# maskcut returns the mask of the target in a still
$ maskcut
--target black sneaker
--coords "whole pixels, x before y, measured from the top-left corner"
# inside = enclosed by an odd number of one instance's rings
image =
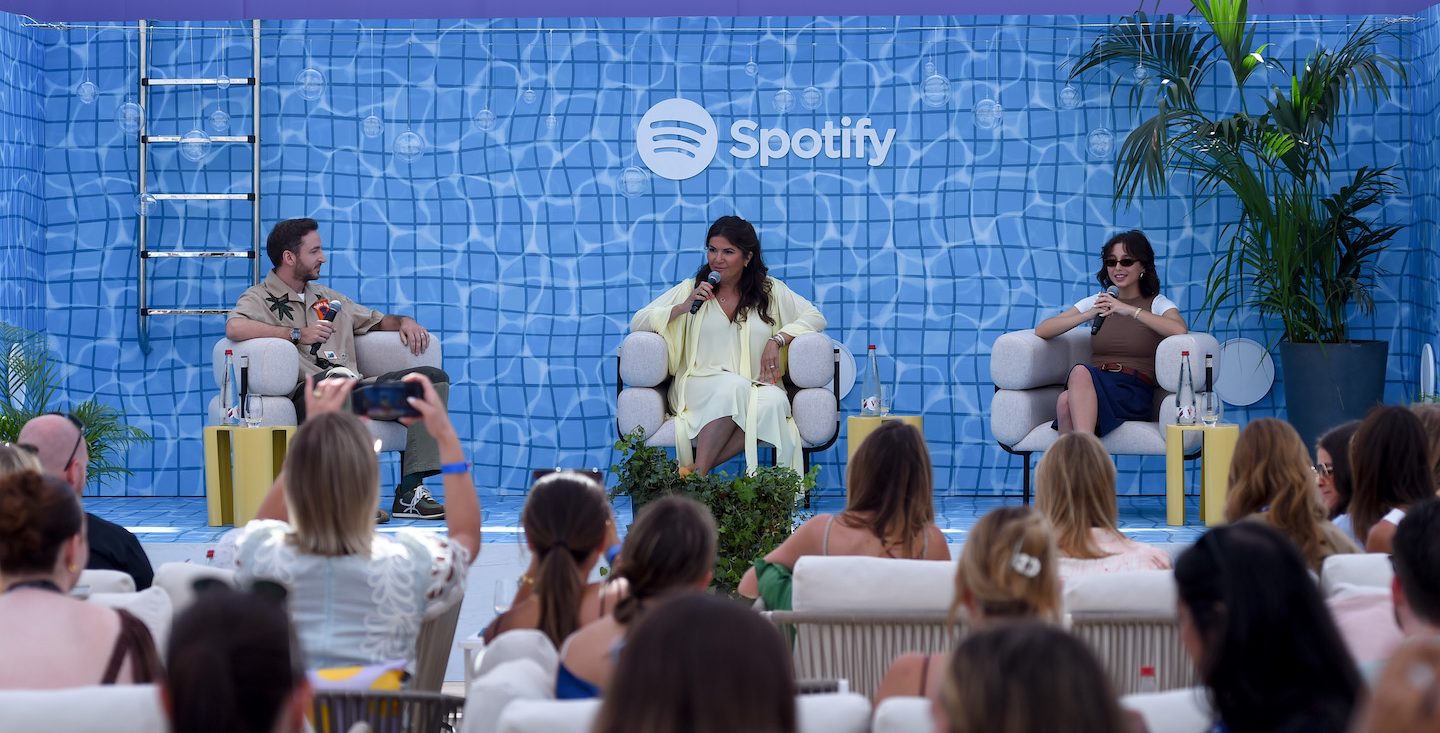
[[[445,515],[444,506],[435,500],[423,484],[409,491],[397,491],[392,507],[392,516],[399,518],[408,518],[434,520],[443,519]]]

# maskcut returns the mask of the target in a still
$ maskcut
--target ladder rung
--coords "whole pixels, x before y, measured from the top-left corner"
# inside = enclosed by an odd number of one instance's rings
[[[166,308],[145,308],[141,310],[143,316],[175,315],[224,315],[229,313],[231,309],[215,308],[197,308],[193,309],[179,308],[170,309]]]
[[[256,254],[252,251],[143,251],[140,256],[144,258],[175,258],[179,259],[192,258],[254,258]]]
[[[153,193],[153,198],[158,201],[187,201],[191,200],[200,201],[211,201],[228,200],[235,201],[254,200],[254,194],[250,193],[224,194],[212,194],[197,193],[191,194],[169,193]]]
[[[141,85],[152,86],[212,85],[217,87],[220,83],[220,78],[159,78],[145,77],[140,80]],[[231,78],[228,82],[233,86],[249,86],[254,84],[254,77],[245,77],[243,78]]]
[[[253,144],[255,141],[255,135],[240,135],[238,136],[213,136],[209,137],[210,142],[215,143],[246,143]],[[161,143],[180,143],[182,140],[182,136],[174,135],[145,135],[141,137],[141,142],[154,144]]]

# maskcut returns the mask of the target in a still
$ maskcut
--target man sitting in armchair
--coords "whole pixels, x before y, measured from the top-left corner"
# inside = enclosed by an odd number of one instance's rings
[[[402,343],[418,356],[429,346],[430,333],[409,316],[387,315],[359,304],[336,291],[315,283],[326,259],[316,220],[308,218],[281,220],[267,238],[267,253],[274,266],[263,282],[247,289],[227,316],[226,337],[235,342],[264,337],[288,339],[298,348],[300,368],[295,389],[291,394],[299,423],[305,420],[303,391],[306,377],[314,377],[316,382],[328,376],[351,376],[367,383],[397,380],[409,372],[420,372],[430,379],[442,400],[448,399],[449,377],[441,368],[421,367],[371,376],[359,374],[355,353],[355,337],[373,330],[398,331]],[[402,477],[394,492],[393,516],[424,519],[443,519],[445,507],[434,500],[421,481],[439,472],[438,446],[421,422],[408,427],[406,447],[402,457]]]

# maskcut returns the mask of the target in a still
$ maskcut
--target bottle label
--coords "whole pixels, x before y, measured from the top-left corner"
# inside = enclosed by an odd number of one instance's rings
[[[871,395],[862,399],[861,408],[863,413],[869,415],[874,415],[879,413],[881,399],[876,395]]]

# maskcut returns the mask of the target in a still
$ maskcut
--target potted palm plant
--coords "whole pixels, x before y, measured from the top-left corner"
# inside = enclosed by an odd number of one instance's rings
[[[1363,96],[1374,102],[1391,97],[1391,76],[1405,80],[1404,67],[1379,47],[1392,33],[1387,26],[1363,23],[1335,50],[1318,48],[1294,70],[1264,55],[1269,44],[1257,46],[1246,0],[1191,0],[1201,22],[1137,12],[1113,25],[1075,62],[1071,78],[1113,63],[1148,70],[1147,83],[1131,86],[1127,104],[1135,110],[1154,110],[1124,139],[1115,162],[1114,198],[1129,205],[1139,195],[1164,193],[1173,172],[1192,174],[1202,197],[1232,196],[1241,213],[1222,233],[1222,250],[1209,270],[1203,312],[1211,322],[1221,309],[1232,315],[1242,305],[1278,322],[1283,332],[1280,347],[1288,416],[1309,443],[1329,426],[1360,416],[1382,398],[1388,343],[1350,340],[1347,323],[1353,312],[1371,314],[1378,258],[1400,227],[1378,224],[1372,208],[1399,192],[1399,180],[1388,167],[1362,167],[1352,173],[1331,176],[1335,130],[1345,110]],[[1211,109],[1201,89],[1226,74],[1236,90],[1234,109]],[[1288,83],[1264,89],[1268,78],[1288,76]]]

